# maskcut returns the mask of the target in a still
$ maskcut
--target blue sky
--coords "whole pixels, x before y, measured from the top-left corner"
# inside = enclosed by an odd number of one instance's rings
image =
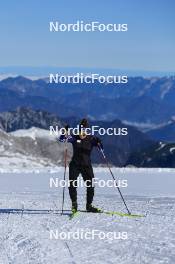
[[[175,15],[174,17],[175,4],[175,0],[82,0],[28,0],[5,0],[0,2],[0,66],[45,66],[68,67],[99,68],[142,70],[149,71],[174,71],[175,67]],[[128,23],[128,33],[117,33],[113,32],[105,33],[94,32],[88,33],[73,32],[49,33],[49,21],[54,21],[56,20],[65,23],[73,23],[80,19],[85,22],[96,21],[103,23]]]

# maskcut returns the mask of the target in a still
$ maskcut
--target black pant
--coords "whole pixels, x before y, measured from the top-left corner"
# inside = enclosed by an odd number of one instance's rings
[[[69,177],[70,183],[69,192],[72,202],[77,202],[77,190],[75,184],[73,184],[73,181],[77,180],[77,179],[80,173],[82,175],[83,179],[87,184],[87,204],[91,204],[93,200],[94,192],[94,188],[92,183],[92,179],[94,178],[93,170],[91,164],[87,166],[79,166],[73,162],[70,162],[69,169]]]

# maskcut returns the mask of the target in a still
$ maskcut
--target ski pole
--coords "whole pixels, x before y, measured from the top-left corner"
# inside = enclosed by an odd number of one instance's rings
[[[109,170],[112,177],[115,182],[116,182],[115,176],[114,175],[111,169],[108,161],[105,155],[104,151],[101,147],[100,145],[98,148],[100,152],[101,152],[104,159]],[[128,214],[131,214],[130,210],[128,208],[124,198],[119,187],[120,186],[116,186],[120,195],[125,206],[127,210]]]
[[[62,209],[61,214],[63,215],[64,206],[65,194],[65,183],[66,177],[67,163],[67,151],[68,153],[67,146],[67,138],[65,142],[64,158],[64,184],[62,198]]]

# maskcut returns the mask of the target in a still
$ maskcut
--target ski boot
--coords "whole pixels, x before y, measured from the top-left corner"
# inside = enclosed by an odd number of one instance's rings
[[[86,204],[86,208],[87,212],[98,213],[103,212],[101,210],[93,206],[91,205],[93,204]]]
[[[72,202],[72,210],[71,208],[72,213],[76,213],[77,212],[77,208],[78,208],[77,202]]]

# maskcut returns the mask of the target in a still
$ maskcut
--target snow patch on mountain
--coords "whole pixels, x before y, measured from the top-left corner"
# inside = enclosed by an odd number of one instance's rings
[[[161,99],[164,99],[165,95],[168,94],[172,87],[173,87],[171,81],[168,82],[161,86]]]
[[[166,145],[165,143],[160,142],[160,147],[155,150],[156,151],[158,151],[164,148]]]
[[[14,132],[8,133],[4,131],[0,130],[0,172],[12,172],[31,171],[35,171],[45,169],[47,172],[63,164],[63,159],[64,145],[57,141],[55,136],[50,136],[49,131],[42,129],[36,128],[32,127],[34,128],[23,130],[19,130]],[[71,155],[71,148],[69,152]]]
[[[173,153],[175,151],[175,147],[171,147],[173,148],[170,148],[170,153]]]
[[[57,137],[52,134],[51,135],[49,130],[47,130],[34,127],[33,127],[29,129],[23,129],[19,130],[9,133],[10,134],[16,137],[29,137],[33,139],[34,140],[36,140],[36,138],[43,138],[43,139],[55,141],[56,138]]]

